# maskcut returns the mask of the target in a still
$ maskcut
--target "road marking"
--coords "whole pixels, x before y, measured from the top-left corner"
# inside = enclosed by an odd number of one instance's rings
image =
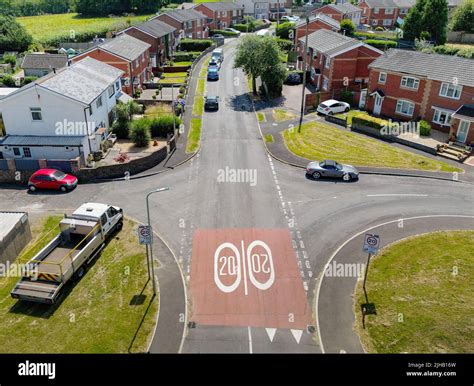
[[[426,197],[429,195],[427,194],[370,194],[366,196],[369,197]]]
[[[341,251],[344,246],[357,237],[374,229],[393,223],[397,223],[401,220],[405,221],[410,220],[439,217],[440,218],[448,217],[463,218],[474,218],[474,216],[464,215],[426,215],[424,216],[418,216],[406,218],[401,218],[389,221],[370,227],[355,234],[351,237],[342,243],[331,256],[323,268],[322,272],[326,272],[327,269],[336,255]],[[322,283],[326,275],[322,275],[321,280],[319,280],[318,286],[316,292],[315,303],[315,312],[317,323],[316,322],[320,346],[322,353],[325,353],[324,345],[323,345],[321,333],[320,328],[318,307],[319,303],[319,297]],[[363,350],[365,351],[364,347],[361,345]]]
[[[290,330],[293,336],[297,343],[298,344],[299,344],[302,336],[303,331],[301,330],[296,330],[292,329]]]
[[[265,329],[269,338],[272,343],[274,338],[274,337],[276,333],[277,328],[267,328]]]
[[[251,355],[253,352],[252,337],[251,332],[251,328],[252,327],[248,326],[248,330],[249,344],[249,351]]]
[[[244,282],[244,289],[245,295],[248,295],[247,278],[246,265],[246,256],[245,251],[244,242],[242,239],[241,243],[242,257],[243,268]]]

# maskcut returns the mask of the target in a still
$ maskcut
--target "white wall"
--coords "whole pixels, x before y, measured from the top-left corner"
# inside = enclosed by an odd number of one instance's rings
[[[11,158],[20,159],[31,159],[38,160],[42,159],[55,160],[73,159],[80,156],[80,150],[76,147],[71,147],[67,149],[64,147],[54,147],[50,146],[38,147],[29,147],[31,154],[31,158],[26,158],[22,156],[14,156],[13,151],[13,147],[9,146],[7,150],[0,146],[0,151],[2,151],[5,158],[7,159]],[[21,155],[23,153],[22,147],[19,147]],[[83,149],[87,151],[87,144],[85,149]]]

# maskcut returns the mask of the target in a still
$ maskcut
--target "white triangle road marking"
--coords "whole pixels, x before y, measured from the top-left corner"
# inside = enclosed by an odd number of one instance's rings
[[[277,328],[267,328],[265,329],[269,338],[272,343],[274,338],[274,337],[276,333]]]
[[[297,343],[298,344],[299,344],[302,336],[303,332],[302,330],[297,330],[291,329],[291,332]]]

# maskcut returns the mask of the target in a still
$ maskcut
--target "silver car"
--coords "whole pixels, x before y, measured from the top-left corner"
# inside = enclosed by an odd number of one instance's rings
[[[307,165],[306,170],[306,174],[311,176],[315,179],[319,179],[323,177],[337,178],[341,178],[345,180],[345,181],[354,180],[359,178],[359,171],[351,165],[340,164],[335,161],[331,160],[326,160],[318,162],[311,162]]]

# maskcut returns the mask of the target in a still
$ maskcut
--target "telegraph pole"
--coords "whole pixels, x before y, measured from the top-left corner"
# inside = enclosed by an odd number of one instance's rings
[[[310,20],[308,15],[306,15],[306,19],[305,40],[303,60],[303,71],[302,90],[301,107],[299,123],[298,129],[298,133],[300,133],[304,114],[305,100],[306,75],[307,69],[307,57],[309,49],[308,48],[308,42],[309,24]]]

